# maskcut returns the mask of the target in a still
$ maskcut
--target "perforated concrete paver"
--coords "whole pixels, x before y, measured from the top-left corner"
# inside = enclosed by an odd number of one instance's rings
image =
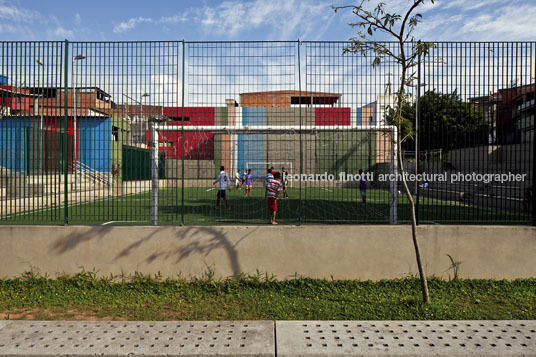
[[[0,321],[0,330],[8,325],[8,323],[12,322],[10,321]]]
[[[277,356],[396,356],[536,356],[536,321],[276,321]]]
[[[57,355],[88,356],[92,355],[113,356],[139,355],[152,356],[213,356],[218,355],[241,356],[275,356],[274,323],[269,321],[178,322],[96,322],[62,321],[12,321],[8,328],[0,330],[0,356],[50,356]]]
[[[0,356],[53,356],[60,355],[83,356],[138,356],[288,356],[480,356],[536,356],[536,321],[276,321],[249,321],[195,322],[97,322],[63,321],[0,321]]]

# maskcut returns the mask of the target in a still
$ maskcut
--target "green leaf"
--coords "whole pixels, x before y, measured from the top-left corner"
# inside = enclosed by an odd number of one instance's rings
[[[373,63],[372,66],[374,67],[378,67],[376,66],[380,65],[381,61],[380,57],[375,57],[374,61],[373,59]]]

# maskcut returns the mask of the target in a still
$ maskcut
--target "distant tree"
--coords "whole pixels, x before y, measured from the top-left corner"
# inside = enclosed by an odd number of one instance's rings
[[[410,206],[411,218],[411,230],[424,303],[430,303],[427,280],[423,264],[417,237],[415,206],[414,200],[405,178],[405,172],[402,157],[402,143],[413,135],[412,118],[404,116],[403,105],[409,98],[406,88],[414,83],[416,76],[416,69],[420,56],[428,54],[430,48],[434,47],[434,43],[416,41],[412,33],[422,18],[421,14],[415,12],[418,7],[428,2],[427,0],[410,0],[408,9],[402,14],[387,11],[385,2],[380,2],[372,11],[365,6],[371,0],[361,0],[358,5],[334,7],[335,12],[342,9],[350,9],[357,19],[357,23],[351,23],[350,26],[358,29],[358,38],[351,38],[351,44],[344,49],[344,53],[360,54],[366,56],[373,56],[372,67],[377,67],[383,60],[388,60],[398,64],[400,71],[400,83],[396,92],[396,99],[394,107],[388,108],[388,124],[396,128],[398,134],[392,138],[393,143],[397,148],[397,166],[402,178],[402,185]],[[374,41],[373,36],[377,31],[386,35],[395,41],[395,46],[385,42]],[[429,1],[434,4],[434,0]]]
[[[484,118],[483,113],[477,110],[473,104],[462,101],[460,95],[455,91],[449,94],[444,94],[433,91],[427,91],[420,98],[420,126],[419,147],[420,151],[437,150],[435,149],[449,150],[486,144],[488,139],[489,124]],[[416,105],[415,101],[403,101],[403,116],[412,120],[412,128],[415,124],[415,117]],[[413,136],[410,135],[407,141],[403,143],[403,148],[407,150],[414,150]],[[403,132],[403,136],[409,133]]]

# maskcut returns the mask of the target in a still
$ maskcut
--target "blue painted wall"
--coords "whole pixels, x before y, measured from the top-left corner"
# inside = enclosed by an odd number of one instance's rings
[[[249,162],[261,162],[265,161],[264,144],[265,139],[263,134],[238,134],[238,167],[242,172],[246,172],[246,164]],[[244,107],[242,110],[242,124],[246,126],[266,125],[266,117],[265,108],[259,107]],[[252,165],[250,164],[248,168],[252,169],[253,176],[257,179],[265,177],[265,166],[261,164]]]
[[[238,134],[238,166],[242,172],[246,172],[246,164],[249,163],[248,168],[252,169],[253,178],[259,178],[264,177],[265,166],[261,164],[250,164],[253,162],[260,162],[264,161],[264,134]]]
[[[30,136],[30,129],[34,120],[29,118],[19,117],[5,117],[0,120],[0,165],[12,171],[19,172],[26,171],[27,165]]]
[[[362,125],[362,108],[357,108],[356,111],[356,119],[357,123],[355,124],[359,125]]]
[[[110,172],[111,168],[111,142],[112,138],[111,129],[112,122],[111,118],[94,118],[89,117],[80,119],[78,123],[79,127],[79,161],[99,172]]]
[[[266,111],[264,107],[243,107],[242,112],[242,124],[245,126],[266,125]]]

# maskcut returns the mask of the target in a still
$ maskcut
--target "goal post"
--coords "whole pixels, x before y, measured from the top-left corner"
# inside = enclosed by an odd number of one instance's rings
[[[201,125],[177,126],[153,123],[152,128],[152,162],[151,166],[152,170],[151,199],[151,225],[158,225],[158,197],[159,183],[158,174],[159,132],[208,132],[216,134],[226,134],[231,136],[231,138],[236,138],[238,134],[293,134],[297,135],[306,134],[316,134],[324,132],[370,132],[383,133],[390,136],[389,160],[391,173],[396,175],[398,169],[397,160],[397,130],[395,126],[379,125],[353,125],[345,126],[341,125],[325,126],[310,125],[266,126],[267,125],[244,126],[240,124],[232,126],[222,125]],[[389,224],[398,224],[398,185],[395,179],[389,182]],[[290,172],[294,174],[293,170],[294,168],[291,161],[248,161],[246,164],[246,170],[252,165],[262,165],[279,166],[288,165]]]

